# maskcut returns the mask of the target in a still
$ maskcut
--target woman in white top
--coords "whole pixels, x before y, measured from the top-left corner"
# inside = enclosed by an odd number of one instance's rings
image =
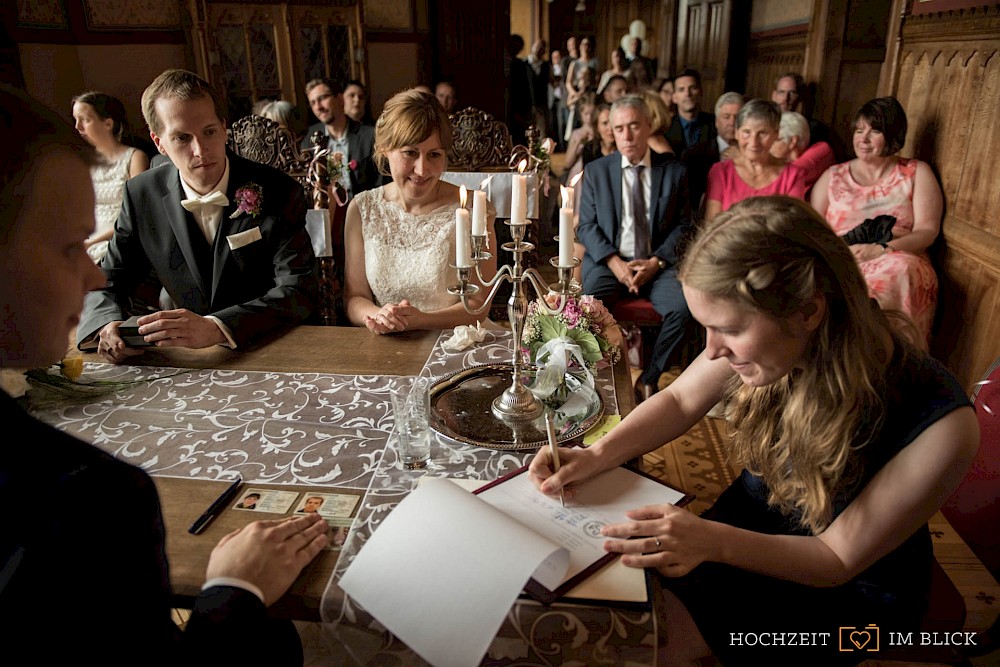
[[[381,173],[392,176],[391,184],[356,195],[348,207],[345,225],[345,306],[350,323],[380,334],[419,329],[445,329],[487,318],[468,313],[457,297],[447,293],[447,287],[459,281],[452,265],[455,259],[455,212],[459,205],[459,188],[440,180],[447,166],[447,153],[452,141],[451,125],[445,112],[434,96],[412,88],[389,99],[375,127],[374,157]],[[493,227],[495,209],[489,205],[487,225],[488,243],[495,258],[497,250]],[[491,259],[480,263],[483,275],[489,278],[495,273],[496,261]],[[468,301],[476,308],[484,303],[488,290],[482,289]],[[466,206],[471,207],[472,191]]]
[[[149,161],[145,153],[123,143],[123,139],[128,135],[128,123],[124,105],[117,98],[101,92],[87,92],[73,98],[72,111],[76,132],[95,148],[100,157],[99,162],[90,168],[96,199],[95,207],[96,229],[86,242],[88,253],[95,262],[99,263],[107,250],[121,206],[125,181],[149,168]]]

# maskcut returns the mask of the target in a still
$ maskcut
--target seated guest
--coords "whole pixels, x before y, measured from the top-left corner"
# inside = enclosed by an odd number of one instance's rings
[[[716,163],[712,166],[708,176],[704,220],[709,221],[738,202],[750,197],[783,194],[803,199],[805,195],[804,173],[796,166],[773,157],[770,152],[771,145],[777,139],[780,122],[780,112],[776,104],[758,99],[748,101],[738,112],[736,120],[736,136],[739,148],[739,155],[733,159]]]
[[[601,102],[611,104],[628,94],[629,90],[628,81],[624,76],[619,75],[615,75],[609,78],[605,86],[597,90]]]
[[[906,141],[907,122],[905,111],[894,97],[883,97],[867,102],[855,115],[853,139],[855,159],[828,169],[820,178],[812,191],[812,204],[838,235],[846,237],[872,295],[884,309],[901,310],[912,319],[920,335],[920,345],[927,347],[936,306],[937,278],[926,252],[939,234],[943,208],[942,192],[930,167],[919,160],[896,157]],[[880,216],[890,216],[894,221],[881,237],[876,234],[874,221]]]
[[[269,101],[261,110],[259,115],[274,122],[291,133],[294,140],[298,143],[297,118],[297,108],[290,102],[285,100]]]
[[[362,125],[373,126],[375,121],[372,116],[366,88],[359,80],[349,80],[344,88],[344,112],[347,117]]]
[[[457,282],[456,271],[449,266],[455,262],[455,212],[459,205],[459,188],[440,180],[447,166],[447,152],[451,146],[452,134],[449,119],[433,96],[410,89],[390,99],[376,124],[375,152],[379,170],[393,179],[388,185],[362,194],[348,205],[345,227],[345,306],[350,323],[380,334],[419,329],[445,329],[473,323],[486,317],[469,314],[456,296],[448,294],[447,287]],[[497,248],[493,233],[494,209],[489,205],[487,227],[490,248]],[[495,258],[480,264],[484,276],[491,277],[495,271]],[[478,307],[484,303],[488,290],[482,289],[468,301]],[[472,191],[466,206],[472,208]]]
[[[675,78],[673,100],[677,110],[666,136],[672,147],[674,154],[678,156],[687,168],[692,206],[696,210],[701,210],[701,199],[705,192],[708,170],[719,158],[714,115],[701,110],[702,91],[700,73],[695,70],[689,69],[683,71]]]
[[[665,105],[666,105],[672,116],[676,114],[676,106],[673,100],[674,88],[674,81],[673,77],[663,77],[656,80],[651,89],[657,91]]]
[[[616,151],[615,137],[611,127],[610,118],[611,105],[602,104],[597,107],[597,136],[585,145],[580,158],[572,170],[567,175],[567,182],[572,182],[579,172],[584,171],[587,165],[600,158],[610,155]],[[573,273],[573,279],[582,284],[582,262],[586,248],[577,240],[574,244],[574,256],[581,260],[581,264],[575,267]],[[573,206],[574,218],[573,223],[575,230],[579,223],[579,216],[582,194],[582,187],[575,187],[574,192],[574,202]]]
[[[651,90],[644,90],[640,95],[644,100],[650,113],[651,131],[648,143],[651,150],[658,153],[673,154],[673,149],[666,137],[666,132],[672,121],[672,117],[668,109],[658,94]]]
[[[341,184],[349,196],[377,187],[383,183],[372,160],[374,135],[372,127],[363,125],[344,114],[344,97],[342,88],[333,81],[326,79],[313,79],[306,84],[306,93],[312,112],[320,121],[309,127],[301,143],[301,150],[314,150],[313,135],[317,132],[327,137],[326,149],[333,153],[340,153],[344,157]],[[353,162],[356,168],[348,167]]]
[[[582,106],[585,100],[594,100],[594,93],[592,83],[592,71],[585,67],[579,67],[574,70],[576,74],[575,79],[576,87],[573,92],[568,92],[567,105],[569,109],[569,113],[566,125],[564,139],[569,142],[574,131],[582,126]]]
[[[715,123],[717,134],[717,143],[720,160],[733,159],[738,153],[738,148],[736,140],[736,117],[744,102],[744,97],[740,93],[728,92],[719,97],[715,105]]]
[[[853,255],[807,204],[784,196],[744,200],[708,224],[685,255],[679,276],[693,316],[707,328],[706,349],[664,392],[639,406],[621,424],[591,447],[564,449],[559,472],[552,474],[548,448],[541,448],[529,467],[544,494],[572,493],[574,485],[680,438],[722,398],[733,430],[730,458],[745,470],[702,517],[671,505],[653,505],[628,512],[630,522],[604,527],[605,541],[607,551],[621,553],[623,566],[658,570],[666,590],[666,643],[676,664],[706,664],[709,653],[724,664],[845,664],[835,633],[845,617],[861,616],[885,631],[915,632],[928,606],[933,555],[926,523],[961,482],[977,451],[979,436],[975,414],[957,381],[937,362],[911,346],[889,316],[872,306]],[[771,633],[776,628],[795,628],[795,633],[832,633],[832,640],[793,648],[780,644],[749,646],[731,641],[734,634]]]
[[[779,136],[772,145],[770,153],[776,158],[793,164],[804,171],[807,193],[826,170],[835,164],[835,157],[829,144],[821,141],[810,145],[810,134],[808,121],[800,114],[796,112],[783,111],[779,128]]]
[[[117,98],[101,92],[87,92],[73,98],[72,112],[76,130],[97,152],[101,158],[90,169],[96,198],[95,211],[97,225],[93,233],[86,243],[88,253],[95,262],[100,262],[107,250],[108,243],[114,232],[114,224],[120,210],[125,183],[129,179],[149,169],[149,161],[145,153],[124,143],[129,134],[129,126],[124,105]]]
[[[579,114],[581,124],[570,136],[565,158],[564,164],[570,165],[570,178],[583,167],[579,164],[579,159],[584,146],[596,137],[596,96],[592,93],[584,93],[578,102],[576,108]]]
[[[226,150],[226,133],[219,100],[207,82],[185,70],[167,70],[155,79],[142,95],[142,110],[157,149],[170,158],[172,165],[150,170],[127,182],[122,207],[102,268],[108,280],[105,288],[89,293],[77,332],[81,349],[96,349],[108,362],[119,363],[142,350],[128,347],[118,333],[120,324],[132,313],[130,301],[137,287],[153,273],[175,307],[139,317],[139,331],[147,343],[162,347],[203,348],[218,344],[236,346],[281,328],[306,320],[316,307],[316,262],[305,226],[305,199],[300,184],[273,168],[237,157]]]
[[[612,106],[610,119],[618,152],[590,163],[584,173],[577,235],[586,250],[583,265],[583,291],[600,299],[609,306],[628,294],[645,296],[664,319],[655,344],[651,362],[640,378],[639,392],[644,399],[655,392],[660,374],[673,361],[691,327],[691,319],[676,277],[677,242],[691,225],[685,168],[673,158],[650,151],[647,141],[651,130],[648,108],[640,96],[626,96]]]
[[[597,94],[601,95],[608,84],[609,84],[612,77],[619,76],[625,79],[627,88],[628,79],[631,74],[624,50],[619,46],[612,50],[610,56],[610,68],[602,73],[597,86]]]
[[[775,87],[772,93],[772,99],[781,109],[783,113],[792,111],[802,113],[807,120],[812,143],[826,142],[831,148],[835,156],[844,153],[836,134],[831,131],[829,127],[817,119],[808,117],[806,98],[808,89],[802,76],[794,72],[787,72],[778,76],[775,81]]]
[[[447,114],[454,113],[457,109],[457,93],[454,83],[450,81],[441,81],[435,86],[434,95]]]
[[[205,664],[302,665],[302,647],[292,623],[269,618],[267,608],[282,596],[303,569],[327,545],[327,526],[318,517],[256,522],[226,536],[211,552],[204,584],[183,633],[171,618],[171,595],[163,519],[156,489],[147,473],[34,419],[4,392],[0,391],[0,410],[6,427],[21,442],[4,447],[0,460],[0,501],[5,509],[0,544],[0,621],[4,628],[4,646],[9,655],[56,664],[152,665]],[[54,114],[10,87],[0,87],[0,124],[5,150],[0,175],[0,302],[2,308],[0,370],[41,368],[60,360],[87,292],[104,286],[104,276],[87,255],[84,243],[93,230],[94,193],[87,169],[92,156],[84,143]],[[16,511],[29,498],[45,498],[47,511]]]

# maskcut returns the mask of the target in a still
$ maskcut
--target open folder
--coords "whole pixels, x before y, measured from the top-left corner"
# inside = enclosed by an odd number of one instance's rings
[[[377,528],[339,581],[342,589],[412,649],[434,665],[467,665],[479,662],[522,589],[548,602],[615,557],[602,549],[607,538],[599,533],[604,524],[626,522],[625,511],[651,504],[684,504],[692,498],[650,477],[623,467],[604,472],[576,488],[577,492],[564,509],[559,500],[539,493],[523,468],[472,495],[444,479],[423,484],[402,501]]]

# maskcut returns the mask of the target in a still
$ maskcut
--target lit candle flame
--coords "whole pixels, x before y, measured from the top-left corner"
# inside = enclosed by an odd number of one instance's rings
[[[467,192],[466,188],[463,184],[460,188],[460,204],[461,208],[465,208],[467,199]]]
[[[493,175],[489,175],[479,184],[479,188],[483,190],[485,190],[489,185],[493,177]]]
[[[568,184],[571,187],[575,187],[583,175],[583,171],[579,173],[570,180]]]
[[[562,205],[563,208],[568,208],[571,206],[571,202],[569,200],[569,193],[567,187],[560,185],[560,189]]]
[[[527,163],[527,159],[523,159],[518,165],[518,173],[523,173],[527,167],[528,161]]]

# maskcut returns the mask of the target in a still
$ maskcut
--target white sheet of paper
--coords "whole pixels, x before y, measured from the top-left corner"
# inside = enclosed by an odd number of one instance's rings
[[[570,551],[570,563],[563,581],[574,576],[605,555],[603,544],[608,539],[599,532],[604,525],[627,521],[626,511],[651,504],[674,504],[683,498],[683,494],[662,484],[623,468],[615,468],[604,472],[579,486],[576,495],[562,507],[558,499],[545,496],[538,492],[527,474],[522,474],[481,493],[479,497],[531,529]]]
[[[310,237],[314,251],[315,257],[327,257],[332,256],[332,232],[330,216],[328,209],[310,209],[306,211],[306,230]]]
[[[525,583],[531,577],[553,589],[563,578],[569,556],[567,552],[450,482],[443,480],[420,485],[391,512],[362,548],[339,582],[342,589],[420,656],[437,666],[463,666],[479,663]]]

